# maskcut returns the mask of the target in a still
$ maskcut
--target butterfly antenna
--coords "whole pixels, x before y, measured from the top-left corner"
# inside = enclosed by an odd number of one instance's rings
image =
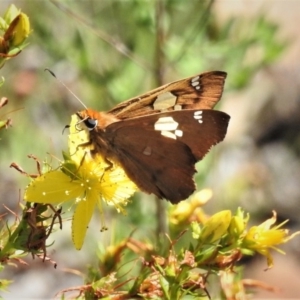
[[[50,69],[46,68],[45,71],[47,71],[55,78],[57,78],[55,79],[59,81],[58,82],[64,86],[74,97],[78,100],[85,109],[88,109],[86,105],[82,102],[76,94],[70,90],[71,89],[67,87],[66,84],[56,77],[56,76]]]

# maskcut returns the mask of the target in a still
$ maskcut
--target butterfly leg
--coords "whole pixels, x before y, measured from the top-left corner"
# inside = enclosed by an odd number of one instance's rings
[[[100,181],[101,183],[106,172],[113,168],[113,166],[114,166],[112,162],[105,157],[104,158],[105,163],[109,166],[106,166],[104,169],[104,171],[100,179]]]

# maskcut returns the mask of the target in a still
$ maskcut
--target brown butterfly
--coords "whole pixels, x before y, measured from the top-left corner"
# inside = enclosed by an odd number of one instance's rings
[[[193,177],[196,171],[194,164],[203,158],[212,146],[222,141],[226,135],[228,123],[230,118],[226,113],[212,110],[221,97],[225,80],[227,73],[220,71],[212,71],[170,83],[155,89],[147,93],[119,104],[107,112],[100,112],[89,109],[78,112],[77,115],[90,131],[90,142],[95,146],[92,155],[99,153],[109,161],[117,161],[123,168],[128,176],[142,191],[154,194],[160,198],[164,198],[175,204],[187,198],[194,192],[196,187]]]

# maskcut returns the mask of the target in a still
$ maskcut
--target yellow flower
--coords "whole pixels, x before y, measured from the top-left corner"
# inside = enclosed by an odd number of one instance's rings
[[[193,237],[195,238],[199,238],[202,242],[209,243],[213,243],[220,239],[222,236],[226,234],[231,221],[232,216],[231,211],[227,210],[225,210],[217,213],[212,216],[205,222],[201,232],[196,233],[198,232],[194,224],[193,227]]]
[[[287,229],[280,229],[288,220],[274,227],[271,226],[276,223],[277,217],[276,213],[277,212],[273,211],[273,216],[258,226],[254,226],[250,228],[245,237],[242,243],[242,247],[251,250],[255,251],[267,257],[268,266],[270,269],[273,265],[273,259],[270,253],[270,249],[273,249],[283,254],[286,254],[282,251],[274,246],[279,245],[285,243],[300,233],[299,231],[289,236],[288,233],[289,233]]]
[[[175,206],[170,207],[169,214],[170,224],[178,227],[178,229],[193,221],[197,221],[200,222],[205,220],[208,218],[203,211],[201,207],[211,199],[212,195],[212,191],[209,189],[203,189],[193,195],[190,201],[183,201],[179,203]]]
[[[235,216],[232,217],[230,225],[228,229],[229,236],[235,240],[237,240],[242,236],[243,236],[245,229],[249,219],[249,215],[248,213],[245,217],[245,214],[241,208],[239,207]]]
[[[0,68],[2,68],[5,62],[11,58],[17,56],[21,51],[21,50],[27,46],[26,40],[31,32],[30,24],[28,16],[15,7],[17,6],[11,4],[5,13],[3,18],[0,17],[0,32],[4,32],[3,36],[0,36]]]
[[[48,172],[37,178],[27,187],[24,198],[26,201],[40,203],[58,203],[74,199],[76,199],[76,205],[73,217],[72,226],[72,239],[77,250],[81,249],[89,222],[97,204],[103,217],[102,200],[110,205],[114,205],[119,212],[125,213],[124,207],[127,203],[129,198],[137,189],[136,185],[128,178],[124,170],[115,162],[111,162],[112,166],[100,155],[92,157],[90,152],[92,145],[83,145],[89,140],[88,131],[83,123],[78,123],[78,118],[73,114],[70,127],[69,146],[70,156],[60,169]],[[105,223],[102,218],[102,225]]]
[[[10,25],[4,36],[5,39],[10,40],[10,46],[13,47],[17,47],[23,44],[23,43],[28,37],[31,31],[30,28],[30,24],[29,19],[27,15],[23,13],[20,13],[19,15],[15,17],[15,18]]]

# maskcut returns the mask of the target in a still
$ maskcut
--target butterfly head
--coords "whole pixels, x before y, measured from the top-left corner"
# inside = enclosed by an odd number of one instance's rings
[[[98,124],[98,120],[90,117],[86,114],[84,114],[85,111],[81,112],[78,112],[77,115],[80,119],[81,120],[77,123],[84,123],[88,130],[91,131],[95,129],[95,126],[96,128]]]
[[[103,129],[112,123],[113,123],[120,120],[110,114],[105,113],[96,111],[91,109],[87,109],[76,113],[80,120],[79,122],[83,122],[89,131],[92,131],[96,128],[101,129]]]
[[[76,113],[80,120],[78,123],[82,123],[83,122],[89,131],[90,131],[94,130],[95,126],[96,128],[98,124],[98,119],[94,115],[94,111],[90,110],[87,109]]]

